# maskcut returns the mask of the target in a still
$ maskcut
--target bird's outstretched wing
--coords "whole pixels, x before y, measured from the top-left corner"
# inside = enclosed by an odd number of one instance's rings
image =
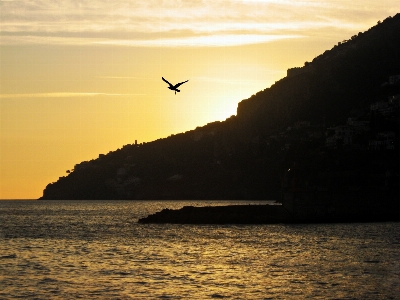
[[[181,82],[179,83],[174,86],[174,88],[177,88],[181,85],[189,81],[190,80],[185,80],[187,81]]]
[[[164,78],[162,76],[162,80],[168,84],[169,86],[173,87],[173,85]]]

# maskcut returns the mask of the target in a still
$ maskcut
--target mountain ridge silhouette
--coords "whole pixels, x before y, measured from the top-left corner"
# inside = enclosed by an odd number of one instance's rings
[[[338,44],[299,68],[288,69],[288,75],[269,87],[238,103],[237,114],[222,121],[213,122],[189,131],[147,143],[126,145],[90,161],[78,163],[67,175],[46,186],[41,199],[186,199],[278,199],[284,170],[295,161],[302,161],[311,175],[323,171],[321,165],[330,170],[334,166],[333,161],[338,158],[326,158],[318,165],[314,158],[319,156],[325,146],[325,132],[330,127],[346,123],[349,118],[363,116],[372,122],[371,130],[365,134],[364,139],[383,128],[398,132],[400,122],[397,114],[392,116],[392,120],[382,120],[368,113],[370,105],[400,92],[399,87],[388,85],[389,77],[400,73],[400,14],[395,14],[366,31]],[[297,128],[290,138],[285,138],[288,128]],[[307,123],[307,132],[300,127]],[[315,138],[308,138],[313,130]],[[397,157],[392,163],[397,166]],[[361,168],[361,163],[353,168]]]

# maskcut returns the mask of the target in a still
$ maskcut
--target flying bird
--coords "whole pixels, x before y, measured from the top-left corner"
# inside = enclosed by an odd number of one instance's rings
[[[174,91],[176,96],[176,92],[180,92],[181,91],[177,88],[181,85],[189,81],[190,80],[187,80],[183,82],[177,83],[179,84],[174,85],[169,82],[164,78],[162,76],[162,80],[168,84],[169,85],[168,87],[169,89]]]

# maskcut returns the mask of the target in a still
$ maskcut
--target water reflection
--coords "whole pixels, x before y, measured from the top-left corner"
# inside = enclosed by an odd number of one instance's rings
[[[398,223],[236,226],[156,225],[141,225],[136,223],[137,219],[166,206],[164,202],[121,203],[93,202],[65,203],[33,203],[0,206],[0,212],[2,236],[0,240],[0,274],[2,285],[0,297],[5,299],[21,297],[31,298],[74,299],[79,297],[87,299],[148,299],[161,298],[184,299],[305,299],[395,299],[400,293],[399,283],[400,269],[400,227]],[[173,202],[166,204],[170,208],[178,208],[189,203]]]

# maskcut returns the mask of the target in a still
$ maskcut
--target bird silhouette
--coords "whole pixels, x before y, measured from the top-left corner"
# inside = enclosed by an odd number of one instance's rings
[[[162,76],[162,80],[168,84],[169,85],[168,87],[169,89],[174,91],[176,96],[176,92],[180,92],[181,91],[177,88],[181,85],[189,81],[190,80],[187,80],[183,82],[177,83],[179,84],[174,85],[169,82],[164,78]]]

